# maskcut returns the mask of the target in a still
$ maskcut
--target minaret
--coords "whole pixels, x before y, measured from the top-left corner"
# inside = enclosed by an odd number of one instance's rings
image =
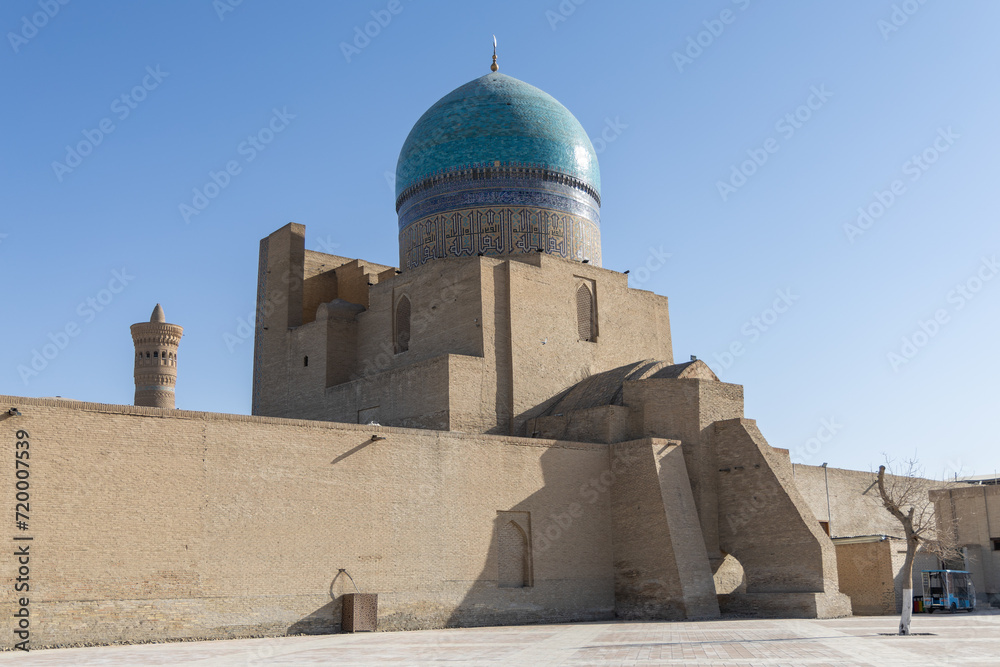
[[[130,327],[135,348],[135,358],[134,375],[136,388],[134,402],[135,406],[166,408],[173,409],[175,405],[174,387],[176,382],[177,364],[177,351],[183,331],[181,326],[166,323],[163,309],[158,303],[153,311],[149,322],[136,323]]]

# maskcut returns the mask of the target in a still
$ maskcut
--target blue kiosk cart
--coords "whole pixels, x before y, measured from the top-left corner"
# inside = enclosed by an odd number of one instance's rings
[[[947,570],[922,570],[923,606],[924,612],[931,613],[936,610],[965,611],[972,612],[976,606],[976,599],[974,586],[969,571]]]

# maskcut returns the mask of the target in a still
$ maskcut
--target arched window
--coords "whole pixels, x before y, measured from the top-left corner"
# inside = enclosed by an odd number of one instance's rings
[[[405,296],[399,299],[396,307],[395,318],[395,351],[397,354],[408,350],[410,339],[410,323],[411,307],[409,299]]]
[[[594,342],[596,338],[596,330],[594,312],[594,300],[593,295],[589,287],[585,284],[580,284],[577,290],[576,296],[578,335],[580,341]]]

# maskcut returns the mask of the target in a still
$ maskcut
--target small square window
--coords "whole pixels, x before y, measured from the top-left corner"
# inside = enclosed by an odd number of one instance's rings
[[[1000,551],[1000,538],[992,538],[992,543],[994,552],[995,551]]]

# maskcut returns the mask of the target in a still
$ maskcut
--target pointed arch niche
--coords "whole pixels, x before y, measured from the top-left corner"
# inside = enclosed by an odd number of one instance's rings
[[[595,290],[594,282],[586,279],[579,279],[576,290],[575,297],[578,333],[578,340],[588,342],[596,342],[597,336],[597,320]]]
[[[533,586],[531,547],[530,512],[499,511],[496,522],[497,566],[497,583],[499,588],[524,588]]]
[[[408,351],[409,347],[410,335],[411,304],[407,296],[403,294],[396,303],[394,318],[394,345],[396,354]]]

